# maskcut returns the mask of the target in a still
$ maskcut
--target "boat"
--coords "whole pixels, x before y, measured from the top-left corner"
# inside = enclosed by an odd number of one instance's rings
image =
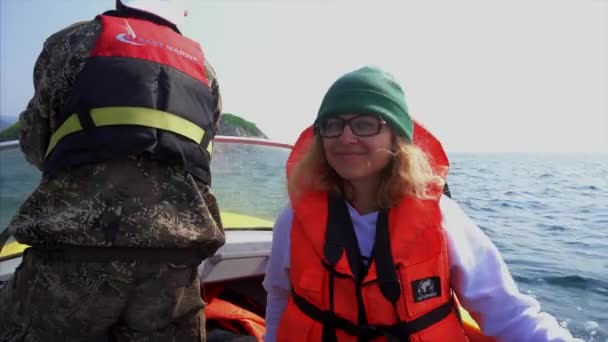
[[[292,146],[288,144],[263,139],[239,137],[218,136],[214,139],[212,157],[213,191],[217,196],[226,233],[226,244],[199,266],[199,273],[204,284],[208,315],[207,324],[208,340],[226,340],[222,334],[228,332],[244,334],[249,333],[261,342],[261,331],[254,332],[250,329],[239,329],[228,322],[215,320],[212,310],[226,308],[223,304],[228,303],[236,308],[245,310],[257,317],[258,326],[263,326],[266,297],[262,284],[270,253],[274,219],[287,203],[285,168]],[[1,174],[3,184],[27,183],[31,188],[21,190],[21,202],[38,182],[40,175],[25,159],[19,150],[17,141],[0,143],[0,164],[12,167]],[[5,225],[0,227],[0,247],[0,287],[7,281],[21,261],[23,250],[28,247],[18,243],[8,235]],[[496,340],[483,335],[471,316],[462,308],[460,308],[463,326],[471,342],[488,342]],[[19,208],[16,204],[9,208],[2,207],[1,216],[11,215]],[[24,183],[24,174],[29,176]]]

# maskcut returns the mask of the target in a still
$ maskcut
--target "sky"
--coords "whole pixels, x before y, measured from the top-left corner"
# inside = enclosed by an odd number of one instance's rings
[[[292,143],[306,126],[313,122],[324,93],[338,76],[364,65],[377,65],[394,74],[404,87],[411,115],[432,131],[443,143],[448,152],[608,152],[608,0],[513,0],[507,1],[467,0],[399,1],[313,0],[190,0],[189,15],[181,29],[184,34],[200,42],[208,58],[218,74],[225,112],[233,113],[253,122],[272,139]],[[0,0],[0,116],[18,116],[33,94],[32,69],[46,37],[76,21],[90,19],[114,5],[114,0]]]

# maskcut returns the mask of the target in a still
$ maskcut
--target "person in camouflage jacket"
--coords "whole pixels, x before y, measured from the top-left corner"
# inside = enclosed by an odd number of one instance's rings
[[[204,258],[216,252],[226,241],[216,200],[208,184],[192,176],[181,165],[158,162],[142,154],[68,167],[59,172],[43,173],[41,183],[23,204],[7,228],[18,242],[33,246],[25,251],[22,262],[9,281],[0,291],[0,341],[124,341],[201,341],[205,339],[203,307],[200,283],[197,267]],[[95,45],[102,28],[99,19],[75,24],[52,35],[47,39],[34,67],[35,94],[20,117],[20,145],[28,161],[42,170],[51,135],[59,128],[58,116],[65,104],[78,77]],[[111,16],[145,19],[179,32],[173,23],[151,13],[126,7],[117,1],[118,10],[105,13]],[[221,110],[219,87],[213,70],[205,59],[204,65],[212,95],[215,133]],[[67,253],[57,245],[75,247],[77,252]]]

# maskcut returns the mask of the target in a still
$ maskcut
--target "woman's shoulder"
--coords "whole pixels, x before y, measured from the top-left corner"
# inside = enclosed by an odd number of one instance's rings
[[[467,215],[464,212],[457,202],[445,195],[442,195],[439,202],[439,205],[444,225],[448,224],[449,226],[458,225],[468,219]]]
[[[457,202],[447,196],[443,195],[440,200],[440,208],[442,216],[442,226],[449,239],[467,241],[471,244],[474,240],[477,244],[481,241],[486,242],[487,238],[483,232],[473,220],[472,218],[468,216]]]
[[[275,226],[278,224],[287,224],[291,225],[293,218],[293,214],[294,212],[292,206],[288,203],[281,211],[277,217],[275,221]]]
[[[280,213],[276,218],[273,230],[273,241],[281,241],[283,243],[289,241],[293,219],[293,207],[289,204],[284,207]]]

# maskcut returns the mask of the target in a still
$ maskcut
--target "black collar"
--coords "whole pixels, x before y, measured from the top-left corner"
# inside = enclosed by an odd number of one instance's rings
[[[176,25],[156,15],[146,12],[126,7],[121,5],[115,10],[106,11],[106,12],[102,14],[117,17],[123,17],[140,19],[155,23],[156,24],[166,26],[178,33],[181,34],[179,30]]]

